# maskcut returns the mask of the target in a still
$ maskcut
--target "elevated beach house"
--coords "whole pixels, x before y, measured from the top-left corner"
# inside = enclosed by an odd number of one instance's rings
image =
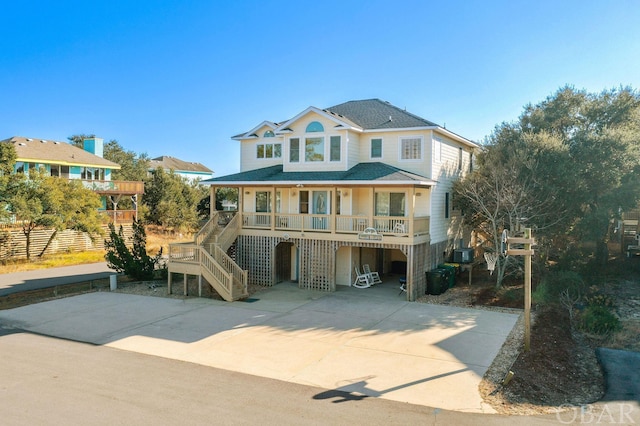
[[[138,197],[144,193],[144,183],[140,181],[124,181],[112,180],[112,171],[120,169],[120,165],[103,158],[104,148],[103,138],[88,138],[83,141],[84,150],[66,142],[57,141],[48,139],[14,136],[0,142],[13,144],[17,155],[16,163],[14,169],[14,173],[27,173],[31,170],[42,170],[48,175],[66,179],[80,179],[84,186],[99,194],[102,201],[102,211],[113,221],[117,223],[130,223],[137,214],[137,205]],[[133,209],[118,210],[118,203],[124,197],[131,197]]]
[[[237,188],[238,194],[238,211],[230,221],[221,221],[219,212],[212,211],[212,220],[201,230],[192,244],[175,244],[170,247],[169,272],[195,275],[205,279],[228,301],[245,297],[247,283],[271,286],[283,281],[296,281],[300,288],[334,292],[337,286],[351,286],[356,279],[357,270],[367,263],[382,276],[393,274],[406,278],[407,300],[414,300],[425,293],[427,271],[444,261],[454,249],[469,241],[462,230],[459,212],[453,210],[451,192],[453,182],[471,169],[477,144],[447,129],[379,99],[348,101],[325,109],[310,107],[285,122],[264,121],[248,131],[232,137],[240,143],[241,161],[239,173],[201,181],[211,186],[211,206],[215,206],[215,189],[221,187]]]

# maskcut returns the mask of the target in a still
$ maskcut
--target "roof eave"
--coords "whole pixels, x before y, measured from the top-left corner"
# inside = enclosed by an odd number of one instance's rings
[[[232,187],[241,186],[296,186],[302,184],[306,186],[419,186],[428,187],[433,186],[438,182],[431,180],[424,180],[420,181],[414,180],[321,180],[269,181],[224,181],[202,180],[200,184]]]

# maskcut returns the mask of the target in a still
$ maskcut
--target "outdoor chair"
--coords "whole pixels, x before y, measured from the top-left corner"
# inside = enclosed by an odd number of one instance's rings
[[[361,274],[358,267],[357,266],[353,269],[355,269],[356,277],[354,281],[353,286],[357,288],[367,288],[371,286],[371,284],[369,280],[369,276],[365,274]]]
[[[402,233],[402,234],[406,233],[406,229],[404,224],[399,222],[395,224],[393,233]]]
[[[368,276],[369,277],[369,281],[371,285],[378,284],[382,283],[382,281],[378,273],[378,272],[373,271],[373,273],[370,268],[369,264],[364,264],[363,267],[364,275]]]

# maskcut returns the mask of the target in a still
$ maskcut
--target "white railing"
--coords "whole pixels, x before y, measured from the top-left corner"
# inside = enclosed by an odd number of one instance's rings
[[[169,246],[169,261],[192,263],[199,263],[199,248],[196,244],[192,243],[170,243]]]
[[[374,228],[379,233],[398,236],[423,235],[429,233],[429,217],[418,217],[411,219],[406,217],[388,216],[375,216],[371,217],[362,215],[353,216],[347,215],[329,215],[270,213],[243,213],[242,226],[249,229],[256,228],[283,231],[297,231],[330,232],[359,234],[367,228]]]
[[[226,300],[230,299],[234,300],[233,289],[233,278],[231,273],[229,272],[210,255],[210,254],[201,249],[200,265],[208,274],[204,275],[210,275],[215,281],[211,283],[216,287],[216,282],[223,290],[226,294],[222,295]]]
[[[375,216],[373,219],[373,228],[375,228],[378,233],[408,234],[409,230],[409,220],[405,218],[397,217],[391,217]]]
[[[239,216],[235,215],[227,224],[220,233],[216,237],[215,241],[224,251],[228,250],[233,243],[237,237],[239,229]],[[208,251],[212,254],[212,249]]]
[[[359,233],[370,227],[369,218],[365,216],[360,215],[356,216],[350,216],[340,215],[336,217],[336,232],[347,233]]]
[[[248,294],[248,283],[247,285],[248,277],[247,272],[239,267],[226,253],[220,246],[216,245],[213,251],[213,259],[227,271],[229,272],[233,280],[233,284],[237,284],[242,290],[243,294]]]
[[[243,219],[243,227],[254,228],[271,228],[271,213],[242,213]]]
[[[202,243],[208,239],[210,235],[214,233],[218,225],[218,215],[216,211],[203,227],[198,232],[195,236],[195,243],[198,245],[202,245]]]

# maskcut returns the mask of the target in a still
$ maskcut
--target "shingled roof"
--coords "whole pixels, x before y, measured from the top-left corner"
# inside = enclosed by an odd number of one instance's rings
[[[73,166],[90,166],[114,169],[121,169],[120,165],[65,142],[34,138],[29,138],[18,136],[13,137],[0,141],[0,143],[12,143],[15,148],[18,161],[51,164],[59,164]]]
[[[207,173],[211,174],[213,171],[200,163],[194,162],[190,162],[184,161],[174,157],[168,156],[162,156],[151,159],[149,168],[154,169],[158,167],[162,167],[164,169],[173,170],[177,172],[196,172]]]
[[[364,130],[387,129],[419,128],[422,127],[442,127],[437,124],[412,114],[385,101],[378,99],[367,99],[350,101],[321,110],[322,111],[349,125]],[[266,121],[250,131],[239,134],[232,137],[234,139],[240,139],[254,137],[258,136],[253,132],[267,123],[278,125],[276,123]],[[280,125],[284,125],[293,119],[281,121]],[[321,111],[316,108],[311,107],[307,110],[315,109]]]
[[[304,171],[283,172],[283,165],[278,165],[200,181],[204,184],[234,184],[244,183],[259,184],[263,182],[270,184],[279,183],[299,183],[320,184],[340,182],[347,184],[369,184],[373,183],[386,184],[410,183],[429,186],[437,183],[428,178],[379,162],[361,163],[346,171]]]
[[[410,113],[393,105],[388,102],[377,99],[369,99],[365,100],[349,101],[332,107],[326,108],[325,111],[344,116],[365,130],[372,129],[409,128],[438,126],[439,125]]]

